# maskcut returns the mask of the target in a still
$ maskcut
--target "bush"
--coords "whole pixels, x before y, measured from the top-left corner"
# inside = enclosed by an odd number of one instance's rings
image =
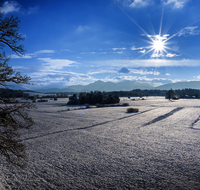
[[[139,109],[137,108],[128,108],[127,111],[128,113],[139,112]]]
[[[41,100],[43,99],[36,101],[38,102],[48,102],[48,100]]]
[[[102,107],[102,105],[100,104],[96,104],[96,107]]]
[[[122,106],[129,106],[129,103],[123,103]]]

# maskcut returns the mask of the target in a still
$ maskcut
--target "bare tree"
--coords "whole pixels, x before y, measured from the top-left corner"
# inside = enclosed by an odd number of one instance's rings
[[[7,162],[12,166],[17,166],[21,168],[25,167],[27,163],[26,147],[24,143],[20,142],[20,136],[19,129],[29,129],[34,122],[31,117],[28,116],[27,111],[35,106],[28,102],[17,101],[14,97],[10,98],[2,98],[0,93],[0,154],[5,157]],[[11,83],[20,84],[24,83],[25,84],[29,84],[30,77],[26,76],[21,76],[20,73],[13,70],[11,66],[8,65],[9,58],[8,58],[3,50],[7,46],[15,53],[19,56],[23,55],[25,51],[23,46],[19,43],[24,40],[21,34],[18,32],[19,28],[19,19],[12,16],[10,17],[5,17],[0,11],[0,48],[3,52],[0,52],[0,85],[5,88],[9,90],[9,84]]]

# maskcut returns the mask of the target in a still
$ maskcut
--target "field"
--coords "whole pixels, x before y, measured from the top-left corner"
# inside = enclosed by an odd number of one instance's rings
[[[21,139],[27,146],[27,151],[29,155],[28,166],[26,170],[14,169],[10,170],[5,161],[1,159],[0,164],[0,189],[95,189],[200,189],[200,100],[194,99],[167,100],[162,97],[149,97],[144,100],[132,100],[125,98],[121,98],[120,104],[126,102],[131,105],[127,107],[115,107],[93,108],[77,110],[77,106],[66,106],[68,99],[58,99],[58,101],[49,100],[48,102],[36,103],[38,109],[32,110],[29,114],[34,118],[35,123],[31,131],[22,131]],[[126,113],[128,107],[139,108],[139,112],[135,113]]]

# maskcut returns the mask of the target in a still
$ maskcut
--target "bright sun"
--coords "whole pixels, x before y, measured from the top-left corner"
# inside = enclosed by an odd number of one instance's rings
[[[153,48],[157,51],[162,51],[164,48],[164,42],[161,40],[155,40],[153,43]]]
[[[152,57],[159,57],[163,56],[163,53],[166,52],[166,45],[165,47],[166,43],[166,36],[156,35],[150,37],[151,41],[150,43],[152,44],[151,49],[152,51],[153,49],[153,53]]]

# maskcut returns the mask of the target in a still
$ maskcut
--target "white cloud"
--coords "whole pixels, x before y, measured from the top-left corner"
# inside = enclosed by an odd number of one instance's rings
[[[143,7],[149,5],[149,2],[151,1],[147,0],[133,0],[135,1],[131,3],[130,6],[131,7]]]
[[[79,54],[96,54],[96,52],[82,52]]]
[[[35,52],[36,54],[47,53],[55,53],[55,51],[53,50],[40,50]]]
[[[200,34],[200,30],[195,30],[199,27],[198,26],[194,26],[192,27],[187,27],[183,29],[179,32],[178,33],[177,35],[180,37],[181,36],[190,36],[199,35]]]
[[[127,49],[125,48],[111,48],[115,51],[116,51],[120,50],[118,51],[122,50],[120,51]]]
[[[144,54],[146,51],[145,49],[139,52],[142,53]]]
[[[144,82],[149,84],[155,87],[163,84],[163,81],[165,84],[167,80],[168,83],[173,81],[165,78],[147,78],[146,76],[142,76],[141,78],[141,76],[137,77],[138,76],[134,76],[128,75],[130,76],[124,75],[123,76],[119,76],[111,78],[112,77],[106,77],[102,80],[105,82],[112,82],[116,83],[124,80],[137,81],[143,83],[144,83]]]
[[[92,77],[87,74],[78,73],[72,72],[62,71],[54,70],[48,71],[44,70],[40,70],[39,72],[32,73],[31,76],[32,80],[30,81],[36,84],[31,88],[41,88],[45,86],[51,87],[63,88],[67,86],[81,84],[81,85],[85,85],[90,83],[96,81],[96,79]]]
[[[93,71],[95,70],[87,72],[88,75],[93,75],[107,73],[114,73],[118,72],[114,69],[111,68],[107,69],[100,69]]]
[[[130,69],[131,73],[145,75],[158,75],[161,73],[157,71],[147,71],[147,69],[143,69],[145,68],[139,70],[135,69]]]
[[[146,36],[152,39],[156,40],[160,40],[161,41],[166,40],[169,35],[170,34],[160,35],[151,35],[147,34],[147,36],[145,33],[145,37]]]
[[[171,74],[167,73],[164,75],[171,76],[169,75]]]
[[[151,57],[152,58],[166,57],[171,57],[169,58],[180,56],[180,55],[169,53],[168,52],[165,56],[165,54],[157,53],[156,52],[152,54]]]
[[[20,8],[20,6],[17,2],[13,1],[7,2],[9,1],[5,1],[3,5],[0,9],[0,11],[4,13],[5,14],[12,12],[19,12]]]
[[[28,59],[32,58],[32,55],[34,54],[30,54],[19,56],[15,54],[12,54],[9,56],[13,59],[20,59],[18,58],[24,59]]]
[[[59,50],[62,51],[72,52],[74,52],[68,49],[61,49],[63,50]]]
[[[135,48],[137,47],[133,46],[129,49],[134,50],[140,50],[145,49],[143,47]]]
[[[48,54],[57,52],[56,51],[52,50],[38,50],[40,51],[36,51],[36,52],[31,54],[31,53],[25,55],[19,56],[15,54],[11,54],[10,57],[14,59],[21,58],[25,59],[29,59],[35,57],[37,53],[38,54],[46,54],[44,53]]]
[[[82,26],[80,24],[76,30],[76,32],[80,33],[90,29],[92,29],[86,25],[87,26]]]
[[[151,58],[155,58],[156,56],[156,58],[160,57],[164,57],[164,55],[160,53],[161,54],[155,53],[154,52],[151,56]]]
[[[101,69],[93,71],[90,71],[86,73],[89,75],[103,74],[106,73],[130,73],[144,75],[158,75],[161,73],[157,71],[146,71],[148,70],[144,68],[137,70],[139,69],[128,69],[125,67],[121,68],[120,70],[112,69],[114,68],[105,69]]]
[[[145,69],[144,68],[139,70],[137,69],[130,69],[131,73],[145,75],[150,73]],[[153,72],[150,71],[152,75]]]
[[[185,59],[181,60],[175,60],[157,59],[147,59],[129,60],[121,60],[117,59],[119,60],[106,60],[102,61],[92,62],[92,64],[98,64],[102,66],[110,66],[127,67],[155,67],[172,66],[200,66],[200,60]]]
[[[181,82],[186,81],[188,80],[175,79],[171,79],[172,83]]]
[[[180,56],[180,55],[169,53],[167,53],[166,57],[173,57]]]
[[[45,66],[45,69],[54,69],[58,70],[63,68],[66,67],[73,66],[79,64],[75,61],[71,61],[66,59],[59,59],[43,58],[39,58],[37,59],[42,61],[44,66]]]
[[[160,72],[156,71],[154,71],[154,75],[160,75]]]
[[[193,77],[197,79],[200,80],[200,75],[196,76]]]
[[[170,5],[173,4],[174,8],[177,8],[178,9],[183,7],[186,3],[187,2],[189,1],[187,0],[167,0],[163,3],[166,5]]]
[[[28,14],[34,14],[38,12],[38,7],[37,6],[35,7],[29,7],[28,12]]]

